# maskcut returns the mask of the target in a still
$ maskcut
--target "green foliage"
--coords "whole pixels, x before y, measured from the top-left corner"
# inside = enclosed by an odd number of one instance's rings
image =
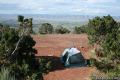
[[[18,22],[23,22],[24,20],[24,16],[20,15],[18,15]]]
[[[24,18],[24,16],[20,15],[18,16],[18,20],[20,28],[28,28],[29,29],[29,33],[33,33],[32,27],[33,23],[32,25],[33,18],[29,18],[28,20],[28,18]]]
[[[101,18],[102,17],[95,17],[95,18],[91,20],[90,19],[88,24],[89,30],[88,32],[89,38],[92,42],[92,43],[96,43],[95,42],[99,44],[101,44],[99,43],[105,40],[103,39],[107,36],[106,35],[112,32],[115,32],[118,28],[116,21],[109,15],[107,16],[105,16]]]
[[[11,72],[10,69],[6,68],[1,68],[0,73],[0,80],[16,80],[15,77],[16,76],[12,74],[11,76]]]
[[[74,33],[79,34],[88,32],[87,31],[87,26],[86,25],[82,25],[84,26],[76,27],[74,29]]]
[[[18,48],[14,54],[12,54],[12,53],[15,48],[17,43],[20,38],[18,30],[13,29],[8,27],[4,27],[0,29],[2,30],[1,31],[0,34],[1,32],[0,40],[1,38],[0,43],[0,66],[9,67],[13,67],[11,68],[14,73],[15,73],[17,72],[13,69],[17,69],[17,71],[20,71],[18,70],[22,71],[23,74],[21,75],[26,76],[24,75],[26,71],[24,72],[25,69],[26,69],[26,68],[30,70],[30,69],[34,70],[32,69],[36,69],[35,68],[34,64],[36,60],[35,59],[35,54],[36,50],[33,48],[32,48],[35,44],[35,42],[29,35],[25,36],[23,36],[22,40],[21,40],[19,45]],[[24,69],[23,67],[22,69],[23,65],[23,64],[29,66]],[[18,72],[19,74],[19,75],[22,73]],[[16,76],[18,75],[17,73]],[[28,75],[28,72],[27,73]]]
[[[40,26],[39,31],[39,33],[42,34],[52,34],[54,30],[53,27],[54,26],[49,23],[44,23]]]
[[[15,42],[16,44],[19,38],[18,33],[18,31],[16,30],[11,28],[11,29],[8,27],[2,27],[0,33],[1,34],[0,37],[0,56],[1,54],[0,59],[3,59],[4,57],[8,57],[13,50],[15,46]],[[1,62],[2,62],[2,61],[1,60]]]
[[[48,73],[52,68],[52,62],[49,60],[44,58],[40,58],[39,61],[40,65],[39,68],[41,72]]]
[[[35,55],[37,52],[33,47],[35,44],[36,43],[30,35],[23,35],[21,39],[21,36],[18,34],[20,34],[19,30],[13,29],[14,28],[4,27],[5,26],[1,27],[0,36],[0,67],[6,67],[10,69],[10,73],[12,73],[16,75],[14,76],[18,79],[23,80],[37,80],[35,79],[40,80],[40,79],[42,80],[42,74],[48,72],[50,68],[50,66],[48,66],[52,63],[45,61],[40,61],[36,59]],[[11,53],[14,51],[14,50],[19,40],[20,40],[19,44],[14,54]]]
[[[120,27],[118,23],[109,15],[108,16],[100,17],[95,17],[94,19],[90,20],[89,21],[88,25],[89,29],[88,33],[90,42],[94,44],[94,43],[98,43],[96,44],[98,45],[102,48],[101,50],[102,56],[99,61],[95,61],[94,64],[98,69],[109,74],[117,74],[113,76],[117,76],[120,75],[120,73],[117,71],[120,71],[120,66],[119,68],[120,60],[120,33],[119,31]],[[98,53],[97,51],[96,53]]]
[[[55,33],[62,34],[70,33],[70,29],[69,31],[68,29],[61,26],[59,26],[55,29]]]

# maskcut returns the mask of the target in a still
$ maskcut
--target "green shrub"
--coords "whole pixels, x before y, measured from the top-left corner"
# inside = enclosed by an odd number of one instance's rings
[[[47,73],[51,70],[53,65],[52,66],[52,62],[48,59],[44,58],[40,58],[39,60],[40,66],[39,67],[40,71],[41,71],[45,73]]]
[[[117,71],[120,71],[119,65],[120,63],[120,34],[119,30],[120,28],[119,23],[118,23],[109,15],[107,16],[100,17],[96,17],[93,19],[89,20],[88,26],[89,28],[88,34],[89,36],[89,40],[92,44],[96,44],[101,47],[98,48],[102,48],[100,52],[102,52],[102,57],[101,55],[98,61],[97,59],[94,63],[94,64],[97,68],[98,69],[101,71],[102,71],[108,74],[108,73],[111,74],[116,74],[113,76],[117,76],[120,75],[120,73]]]
[[[39,31],[39,33],[42,34],[52,34],[54,30],[53,27],[53,25],[49,23],[44,23],[40,26]]]
[[[55,33],[59,34],[63,34],[70,33],[70,30],[61,26],[59,26],[55,29]]]
[[[74,29],[74,33],[77,34],[87,33],[87,27],[88,29],[87,25],[82,25],[84,26],[76,27]]]
[[[49,70],[49,63],[42,61],[40,64],[39,62],[36,58],[35,55],[37,52],[33,47],[35,44],[36,43],[30,35],[23,35],[21,39],[21,36],[19,36],[19,30],[14,29],[7,27],[2,27],[0,33],[1,33],[0,38],[0,67],[6,67],[11,69],[11,73],[15,74],[16,79],[24,80],[28,79],[29,80],[29,79],[33,80],[34,77],[38,78],[40,78],[36,80],[42,79],[42,74],[48,72]],[[16,46],[16,44],[17,44],[20,39],[19,45],[18,45],[16,50],[15,50]],[[14,53],[13,54],[14,49],[15,51]]]
[[[0,73],[0,80],[16,80],[15,77],[15,75],[13,74],[11,74],[11,70],[8,68],[1,68]]]

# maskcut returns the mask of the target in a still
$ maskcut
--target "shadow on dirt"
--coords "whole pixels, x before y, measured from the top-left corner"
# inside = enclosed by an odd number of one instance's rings
[[[61,63],[60,58],[61,57],[51,56],[40,56],[37,58],[42,58],[52,62],[52,69],[50,71],[63,70],[65,69],[64,65]]]
[[[58,70],[56,71],[60,70],[63,70],[67,68],[73,68],[84,67],[88,67],[90,64],[90,60],[86,60],[86,59],[83,60],[87,62],[85,63],[86,62],[80,63],[83,65],[76,64],[70,65],[72,66],[65,67],[63,63],[60,61],[60,57],[52,56],[40,56],[37,58],[42,58],[52,62],[52,70],[51,68],[50,72]]]

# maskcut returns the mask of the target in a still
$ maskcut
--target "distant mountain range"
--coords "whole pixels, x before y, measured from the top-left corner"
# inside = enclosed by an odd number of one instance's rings
[[[45,22],[48,22],[56,26],[59,25],[67,26],[68,28],[68,26],[72,27],[81,25],[86,24],[89,20],[90,19],[94,18],[96,16],[82,15],[56,15],[42,14],[24,14],[22,15],[26,17],[24,18],[33,18],[33,23],[34,25],[38,25]],[[17,18],[18,14],[0,14],[0,23],[4,23],[12,26],[16,26],[17,24]],[[118,21],[120,21],[120,16],[113,16],[114,19]]]

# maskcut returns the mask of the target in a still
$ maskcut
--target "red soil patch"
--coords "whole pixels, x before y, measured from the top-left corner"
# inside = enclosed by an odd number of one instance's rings
[[[51,56],[60,57],[62,52],[63,52],[65,48],[69,48],[74,46],[80,50],[85,59],[89,59],[90,57],[90,52],[91,48],[89,44],[88,43],[88,39],[86,34],[79,34],[81,35],[73,34],[66,34],[62,35],[58,34],[52,34],[50,35],[33,35],[33,38],[36,42],[35,48],[37,49],[38,53],[36,56]],[[44,77],[45,80],[89,80],[89,77],[93,71],[96,71],[93,68],[89,67],[81,67],[77,68],[73,68],[58,70],[51,72],[50,72],[46,75]],[[59,65],[59,62],[58,63]]]

